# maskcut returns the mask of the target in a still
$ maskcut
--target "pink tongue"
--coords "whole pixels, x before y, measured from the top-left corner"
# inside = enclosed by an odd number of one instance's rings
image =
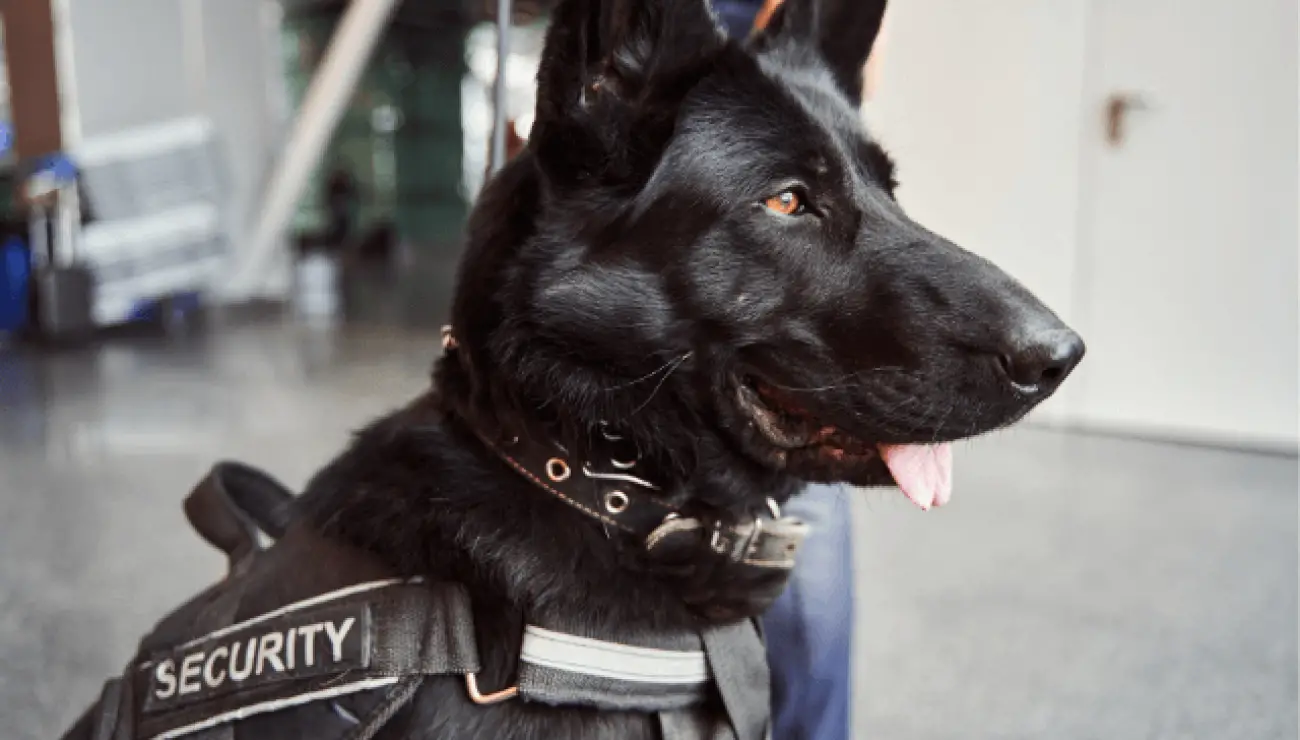
[[[880,445],[879,450],[894,479],[906,496],[923,510],[948,503],[952,493],[952,452],[950,443],[929,445]]]

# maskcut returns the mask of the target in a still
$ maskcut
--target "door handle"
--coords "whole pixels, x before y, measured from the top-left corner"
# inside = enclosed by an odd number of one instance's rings
[[[1113,148],[1122,145],[1125,131],[1125,124],[1128,114],[1133,111],[1146,111],[1154,109],[1148,98],[1138,93],[1127,92],[1116,92],[1108,96],[1105,107],[1106,131],[1106,140]]]

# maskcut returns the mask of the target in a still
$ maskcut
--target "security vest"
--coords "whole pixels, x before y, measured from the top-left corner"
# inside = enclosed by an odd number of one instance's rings
[[[456,676],[474,703],[488,704],[512,699],[546,704],[640,711],[657,714],[664,737],[673,740],[762,740],[768,733],[769,678],[764,647],[756,623],[747,621],[690,634],[664,635],[661,644],[630,643],[609,635],[577,635],[556,625],[527,624],[523,634],[515,686],[484,695],[476,683],[479,661],[471,602],[462,584],[398,577],[374,555],[324,537],[288,516],[293,495],[263,472],[235,463],[220,463],[200,482],[185,501],[185,513],[197,532],[229,557],[228,575],[162,619],[144,639],[122,675],[107,682],[94,712],[92,740],[231,740],[242,723],[256,722],[259,736],[369,740],[414,697],[422,682],[434,676]],[[700,709],[713,690],[722,695],[726,719]]]

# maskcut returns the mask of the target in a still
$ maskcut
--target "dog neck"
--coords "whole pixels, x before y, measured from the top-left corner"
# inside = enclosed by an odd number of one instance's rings
[[[463,582],[489,602],[533,618],[580,624],[598,613],[601,620],[642,629],[678,629],[698,622],[669,583],[644,576],[649,568],[642,553],[623,534],[606,528],[537,490],[535,486],[507,466],[468,426],[442,412],[438,395],[429,394],[360,432],[351,446],[311,481],[299,504],[299,513],[325,534],[374,553],[402,575]]]

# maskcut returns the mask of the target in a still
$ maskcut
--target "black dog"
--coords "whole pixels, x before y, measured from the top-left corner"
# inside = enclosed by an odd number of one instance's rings
[[[892,164],[859,123],[860,73],[881,20],[876,3],[789,1],[760,35],[743,45],[722,37],[702,0],[564,0],[556,10],[541,66],[536,120],[527,149],[488,185],[472,215],[446,352],[436,368],[437,390],[372,425],[311,482],[295,514],[326,537],[369,551],[399,574],[465,584],[473,603],[485,691],[512,684],[525,620],[550,619],[585,630],[651,634],[758,615],[779,592],[784,576],[748,578],[707,564],[709,549],[666,568],[635,539],[543,492],[525,476],[539,473],[500,454],[516,444],[551,444],[575,461],[600,458],[611,439],[636,450],[637,471],[673,509],[740,521],[796,493],[807,480],[898,486],[923,508],[946,501],[951,460],[944,443],[1009,425],[1053,392],[1084,354],[1081,340],[1011,277],[911,221],[895,202]],[[380,738],[650,738],[661,734],[652,716],[636,712],[548,707],[516,700],[482,707],[467,700],[463,681],[429,680],[381,732]],[[237,737],[282,737],[283,716],[242,726]]]

